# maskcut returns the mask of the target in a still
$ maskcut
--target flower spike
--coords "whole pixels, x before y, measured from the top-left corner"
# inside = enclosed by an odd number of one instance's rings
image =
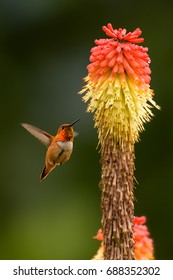
[[[88,102],[87,111],[94,113],[94,118],[95,126],[98,130],[98,136],[101,149],[101,158],[102,172],[100,185],[102,192],[102,227],[104,239],[103,243],[104,247],[104,259],[135,259],[134,247],[133,228],[134,206],[134,174],[135,166],[134,162],[135,156],[134,149],[134,145],[139,139],[140,132],[144,131],[144,124],[149,121],[153,115],[152,111],[152,107],[159,108],[153,100],[154,93],[150,86],[151,75],[150,64],[150,59],[148,55],[148,48],[137,45],[145,40],[139,37],[143,32],[138,28],[132,32],[127,33],[126,29],[114,29],[110,23],[102,27],[103,30],[109,38],[95,40],[95,46],[91,49],[90,62],[88,66],[88,75],[84,80],[86,83],[80,93],[86,93],[83,97],[84,102]]]

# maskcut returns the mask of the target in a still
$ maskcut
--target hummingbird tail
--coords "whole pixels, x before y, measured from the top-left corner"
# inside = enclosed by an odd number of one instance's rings
[[[51,166],[48,165],[48,166],[45,165],[40,175],[40,179],[41,181],[46,178],[51,171],[55,168],[55,165]]]
[[[46,170],[46,165],[45,165],[40,175],[40,180],[42,181],[48,174],[48,172]]]

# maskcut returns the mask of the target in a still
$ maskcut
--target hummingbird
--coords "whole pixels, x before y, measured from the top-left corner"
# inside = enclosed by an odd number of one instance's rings
[[[47,146],[46,158],[45,159],[45,164],[42,171],[40,175],[40,179],[41,181],[46,178],[51,171],[58,165],[60,165],[69,160],[70,157],[72,153],[73,148],[73,144],[74,138],[77,134],[73,129],[73,125],[81,119],[77,119],[77,120],[70,124],[63,124],[59,127],[56,135],[54,136],[32,125],[25,123],[20,124],[29,132],[39,140],[45,145]]]

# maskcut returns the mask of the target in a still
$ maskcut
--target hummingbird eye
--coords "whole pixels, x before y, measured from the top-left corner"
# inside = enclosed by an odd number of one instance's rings
[[[64,127],[64,126],[62,126],[61,128],[63,131]]]

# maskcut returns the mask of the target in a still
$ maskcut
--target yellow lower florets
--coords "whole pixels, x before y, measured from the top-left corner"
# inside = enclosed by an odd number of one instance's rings
[[[117,73],[115,80],[111,80],[107,79],[98,83],[94,83],[88,76],[84,80],[88,82],[80,93],[87,92],[83,98],[84,102],[90,101],[89,102],[87,110],[89,112],[94,112],[95,127],[99,128],[98,129],[99,142],[103,143],[105,139],[109,134],[115,143],[118,143],[123,146],[123,142],[130,141],[133,145],[139,138],[139,133],[144,130],[143,123],[148,122],[153,114],[151,110],[152,106],[159,108],[156,104],[152,99],[153,95],[153,91],[150,89],[148,83],[145,87],[139,86],[133,81],[128,77],[122,81],[120,76]]]

